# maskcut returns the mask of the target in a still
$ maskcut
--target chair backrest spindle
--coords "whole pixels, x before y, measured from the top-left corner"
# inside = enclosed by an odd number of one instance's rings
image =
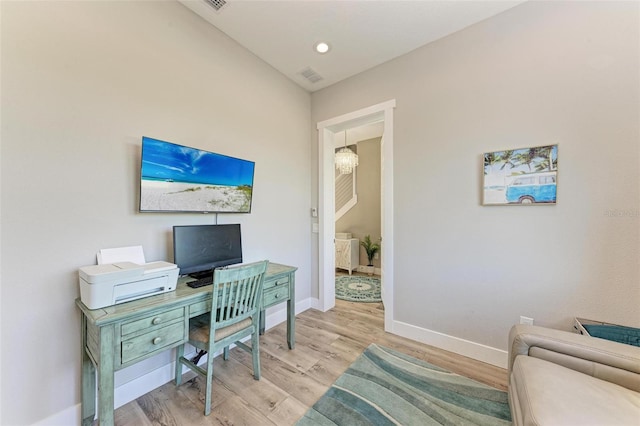
[[[212,312],[216,312],[215,319],[212,317],[211,328],[212,337],[216,329],[256,315],[260,308],[260,301],[257,296],[262,288],[268,260],[247,265],[225,269],[216,269],[214,273],[212,301]]]

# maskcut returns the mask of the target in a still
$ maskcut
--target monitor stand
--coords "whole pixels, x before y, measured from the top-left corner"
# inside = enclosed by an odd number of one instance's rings
[[[189,276],[196,279],[200,279],[204,278],[213,274],[214,269],[210,269],[210,270],[201,271],[188,274],[188,276]]]

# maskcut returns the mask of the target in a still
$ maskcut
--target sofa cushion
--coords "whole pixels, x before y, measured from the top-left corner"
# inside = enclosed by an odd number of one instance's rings
[[[640,394],[615,384],[601,380],[538,358],[521,355],[515,359],[510,379],[510,401],[515,424],[534,425],[640,425]]]

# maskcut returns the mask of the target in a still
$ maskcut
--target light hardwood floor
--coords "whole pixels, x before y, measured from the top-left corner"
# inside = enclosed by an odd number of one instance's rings
[[[115,425],[162,425],[171,426],[194,425],[293,425],[325,393],[328,388],[364,350],[369,344],[374,343],[389,347],[505,391],[508,379],[506,370],[383,332],[383,306],[379,303],[354,303],[337,300],[335,308],[325,313],[314,310],[307,310],[296,317],[296,348],[289,351],[286,342],[286,322],[267,331],[260,339],[262,377],[260,381],[253,380],[250,354],[238,348],[233,349],[229,360],[225,362],[220,356],[215,360],[212,414],[206,418],[203,414],[204,385],[200,377],[176,387],[172,381],[118,409],[115,413]]]

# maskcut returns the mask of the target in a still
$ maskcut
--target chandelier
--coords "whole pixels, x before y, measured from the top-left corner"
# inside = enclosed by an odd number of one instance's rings
[[[335,165],[337,170],[342,174],[348,174],[352,173],[355,167],[359,165],[358,159],[358,155],[346,146],[347,140],[347,134],[345,129],[345,143],[344,147],[339,150],[335,155]]]

